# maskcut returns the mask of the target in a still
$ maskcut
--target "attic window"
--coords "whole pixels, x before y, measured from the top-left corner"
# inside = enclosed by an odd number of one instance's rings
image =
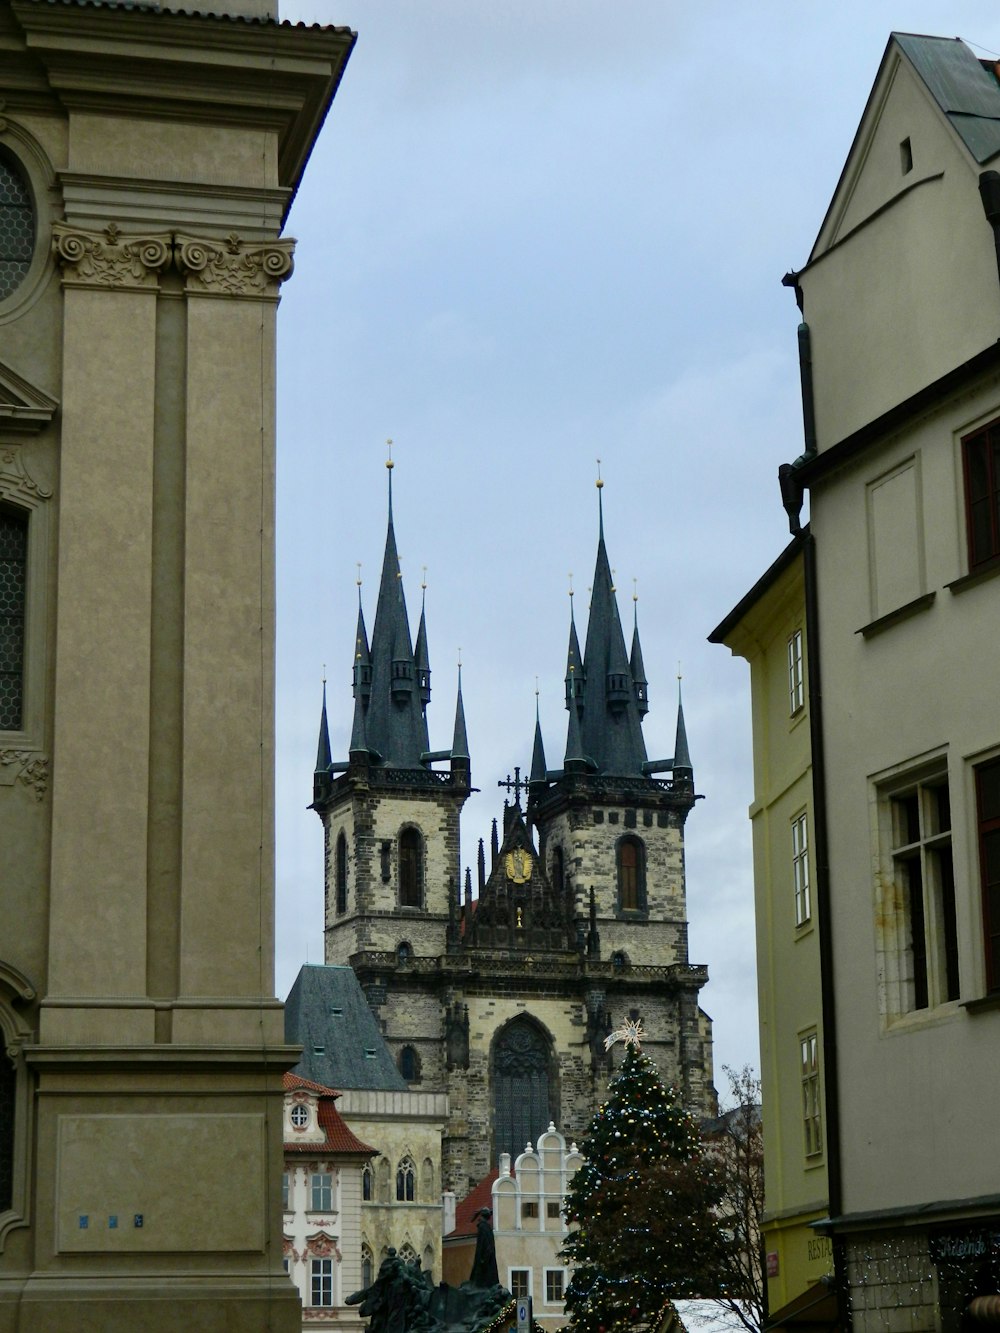
[[[314,1054],[325,1054],[325,1045],[314,1045]]]
[[[902,174],[907,174],[912,170],[913,162],[911,143],[910,138],[908,137],[900,142],[900,161]]]
[[[376,1058],[376,1048],[365,1048],[365,1058],[368,1059],[372,1059],[372,1060]]]
[[[331,1016],[338,1017],[343,1017],[343,1008],[340,1006],[331,1006],[330,1011]]]

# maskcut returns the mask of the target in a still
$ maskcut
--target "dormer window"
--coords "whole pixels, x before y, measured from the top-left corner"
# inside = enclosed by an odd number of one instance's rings
[[[900,142],[900,157],[901,171],[903,175],[907,174],[913,169],[913,161],[911,141],[909,136]]]
[[[310,1120],[310,1116],[308,1108],[303,1103],[297,1103],[291,1110],[290,1117],[292,1125],[297,1129],[303,1129],[307,1127]]]

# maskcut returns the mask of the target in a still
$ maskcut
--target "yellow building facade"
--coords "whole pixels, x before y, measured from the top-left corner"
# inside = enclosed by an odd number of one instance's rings
[[[811,1225],[828,1214],[827,1149],[823,1109],[822,1005],[810,727],[809,668],[804,569],[806,536],[795,539],[710,637],[750,664],[753,735],[754,797],[750,812],[753,842],[765,1171],[764,1241],[771,1326],[780,1326],[782,1311],[819,1297],[825,1289],[816,1286],[833,1271],[831,1242]]]

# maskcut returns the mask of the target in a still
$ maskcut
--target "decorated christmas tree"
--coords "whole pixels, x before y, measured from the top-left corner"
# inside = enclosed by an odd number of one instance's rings
[[[713,1212],[722,1194],[719,1175],[705,1152],[696,1122],[663,1084],[652,1061],[640,1051],[641,1027],[629,1021],[616,1036],[626,1042],[624,1059],[580,1149],[586,1162],[571,1181],[564,1212],[572,1229],[562,1254],[574,1270],[565,1301],[574,1328],[583,1333],[620,1333],[637,1325],[654,1325],[669,1298],[719,1297],[726,1243]]]

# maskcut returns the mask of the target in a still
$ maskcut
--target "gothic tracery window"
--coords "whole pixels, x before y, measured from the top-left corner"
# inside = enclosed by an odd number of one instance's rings
[[[19,511],[0,505],[0,730],[20,730],[22,723],[23,677],[27,571],[27,516]]]
[[[415,1198],[415,1184],[416,1174],[414,1162],[411,1157],[407,1156],[401,1160],[397,1169],[396,1180],[396,1201],[401,1202],[413,1202]]]
[[[495,1146],[494,1160],[499,1153],[508,1152],[514,1158],[545,1132],[550,1120],[558,1120],[558,1111],[551,1103],[548,1045],[540,1028],[529,1019],[519,1018],[509,1023],[498,1036],[494,1050],[493,1095]]]

